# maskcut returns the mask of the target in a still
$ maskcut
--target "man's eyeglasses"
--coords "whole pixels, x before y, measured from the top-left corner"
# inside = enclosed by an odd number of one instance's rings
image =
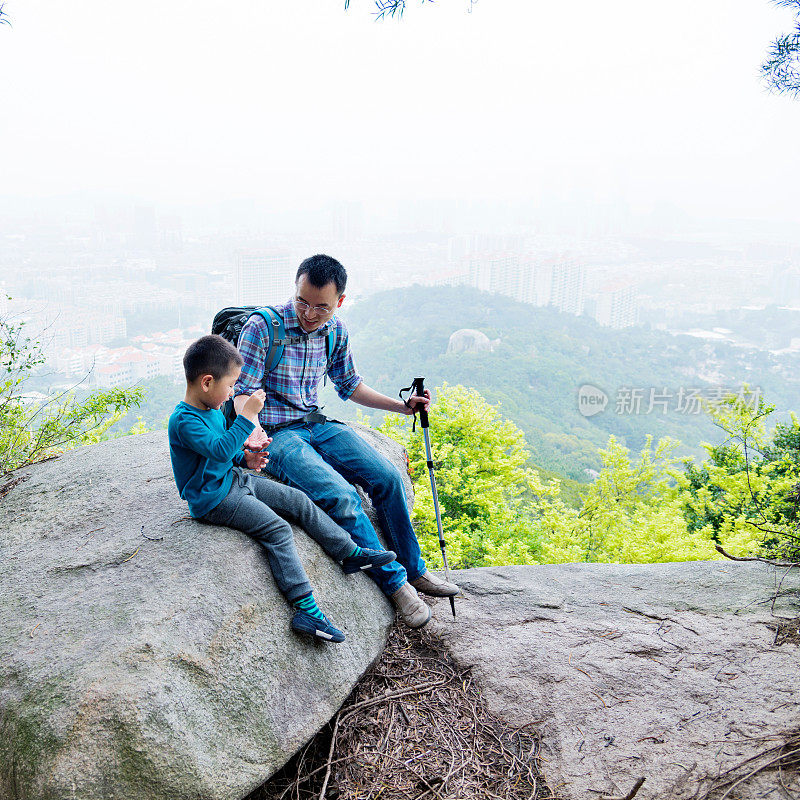
[[[319,315],[324,316],[332,313],[332,310],[326,306],[311,306],[303,301],[295,299],[294,302],[297,312],[306,312],[310,310]]]

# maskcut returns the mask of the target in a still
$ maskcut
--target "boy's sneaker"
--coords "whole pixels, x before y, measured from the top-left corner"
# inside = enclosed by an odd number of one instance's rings
[[[335,643],[343,642],[346,639],[344,633],[332,625],[330,621],[325,615],[320,619],[300,609],[296,610],[291,622],[291,628],[297,632],[309,635],[316,638]]]
[[[359,555],[348,557],[341,562],[342,567],[345,574],[353,574],[370,568],[383,566],[397,559],[396,553],[386,550],[382,551],[365,548],[360,548]]]

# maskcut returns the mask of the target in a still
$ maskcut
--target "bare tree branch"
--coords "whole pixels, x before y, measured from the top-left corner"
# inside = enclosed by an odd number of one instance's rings
[[[723,549],[721,545],[716,544],[715,549],[728,559],[741,562],[750,561],[760,562],[779,567],[787,567],[791,568],[800,567],[800,563],[788,561],[779,561],[757,557],[737,557],[730,554]]]

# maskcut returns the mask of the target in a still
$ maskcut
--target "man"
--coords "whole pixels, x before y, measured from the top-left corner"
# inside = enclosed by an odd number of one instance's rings
[[[235,409],[240,414],[249,396],[263,387],[267,398],[258,419],[267,435],[272,437],[266,469],[276,477],[301,490],[342,526],[359,546],[377,550],[383,549],[352,484],[360,485],[371,498],[388,541],[387,545],[398,554],[396,562],[366,571],[397,607],[403,620],[411,627],[421,627],[430,620],[430,608],[419,598],[417,591],[436,596],[454,596],[460,589],[427,571],[410,519],[401,477],[396,468],[346,425],[326,419],[317,412],[317,386],[327,373],[342,400],[350,399],[369,408],[411,415],[416,405],[430,406],[430,395],[409,397],[408,405],[377,392],[365,384],[355,369],[345,325],[334,315],[345,299],[346,271],[338,261],[326,255],[316,255],[303,261],[297,271],[294,298],[276,310],[283,315],[287,336],[301,335],[302,342],[287,345],[280,363],[265,376],[265,361],[269,340],[265,320],[259,315],[252,315],[241,331],[238,346],[245,364],[235,388]],[[328,360],[325,343],[329,331],[335,330],[335,343]]]

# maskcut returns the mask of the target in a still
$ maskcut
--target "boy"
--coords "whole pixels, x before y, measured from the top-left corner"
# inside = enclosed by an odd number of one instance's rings
[[[228,431],[220,408],[232,394],[243,361],[235,347],[218,335],[206,335],[194,342],[187,350],[183,360],[187,384],[184,400],[177,405],[169,420],[168,431],[173,472],[181,498],[188,502],[191,516],[207,523],[228,526],[245,532],[263,546],[278,587],[295,610],[291,625],[295,631],[332,642],[342,642],[345,637],[319,609],[314,599],[311,586],[297,554],[290,525],[281,517],[288,517],[301,525],[348,574],[390,563],[396,558],[395,553],[358,547],[348,534],[312,503],[303,492],[274,482],[268,478],[243,472],[242,467],[260,471],[267,462],[266,450],[242,450],[245,441],[256,427],[265,396],[263,391],[254,391]]]

